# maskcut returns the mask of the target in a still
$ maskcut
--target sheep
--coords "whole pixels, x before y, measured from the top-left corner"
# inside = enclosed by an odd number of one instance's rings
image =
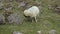
[[[24,16],[27,17],[34,18],[35,20],[36,23],[37,21],[36,17],[39,16],[40,11],[38,7],[36,6],[32,6],[31,8],[24,10]],[[33,23],[33,18],[32,21]]]

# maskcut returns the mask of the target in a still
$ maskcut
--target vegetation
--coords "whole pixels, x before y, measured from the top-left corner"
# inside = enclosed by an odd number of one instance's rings
[[[41,34],[48,34],[50,30],[55,29],[57,32],[57,34],[60,34],[60,14],[56,13],[52,10],[47,9],[49,8],[48,5],[53,3],[52,0],[50,1],[51,0],[39,0],[37,1],[42,2],[41,7],[42,5],[41,12],[39,17],[38,19],[37,17],[38,21],[36,24],[35,22],[31,23],[32,22],[26,21],[24,20],[22,25],[16,25],[10,24],[0,25],[0,34],[13,34],[11,33],[15,30],[17,30],[23,33],[24,34],[37,34],[37,30],[38,31],[40,30],[44,32]],[[9,3],[5,2],[1,2],[4,4],[4,8],[6,4],[11,3],[13,3],[11,4],[15,7],[10,11],[15,12],[21,14],[19,15],[23,17],[21,18],[24,19],[23,12],[26,7],[24,8],[25,7],[19,8],[18,7],[18,2],[14,1],[12,2],[7,2]],[[28,4],[35,5],[34,2],[36,0],[31,0],[32,1]],[[3,8],[1,11],[0,9],[0,13],[1,13],[5,10]],[[2,1],[3,0],[1,0],[1,1]],[[53,0],[54,1],[56,0]],[[29,1],[29,0],[28,0],[28,1]]]

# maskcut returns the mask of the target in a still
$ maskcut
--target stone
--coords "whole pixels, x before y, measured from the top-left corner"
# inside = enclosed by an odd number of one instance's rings
[[[18,31],[14,31],[13,34],[22,34],[22,33]]]
[[[12,2],[14,0],[2,0],[2,2]]]
[[[7,20],[8,18],[9,23],[18,24],[22,24],[22,19],[19,14],[15,13],[11,14],[10,16],[8,16]]]
[[[51,30],[50,32],[49,30],[49,34],[56,34],[56,30]]]
[[[24,2],[20,2],[18,6],[18,8],[23,7],[25,7],[26,4]]]
[[[5,18],[1,13],[0,16],[0,25],[5,24]]]
[[[38,34],[42,34],[42,32],[41,31],[37,31]]]
[[[1,9],[5,8],[2,6],[4,6],[1,2],[0,5],[0,9]]]
[[[5,8],[4,7],[5,11],[11,11],[13,9],[13,5],[11,4],[7,4]]]

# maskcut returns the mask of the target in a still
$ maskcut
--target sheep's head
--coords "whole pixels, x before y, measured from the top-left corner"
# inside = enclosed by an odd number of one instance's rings
[[[30,12],[27,10],[25,10],[24,13],[25,16],[28,16]]]

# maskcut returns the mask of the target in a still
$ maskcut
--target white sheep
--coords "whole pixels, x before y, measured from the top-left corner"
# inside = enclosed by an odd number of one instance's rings
[[[24,13],[25,16],[30,16],[30,18],[32,18],[36,19],[35,20],[36,23],[37,21],[36,17],[39,16],[39,12],[40,12],[38,7],[37,6],[33,6],[30,8],[25,10]],[[32,20],[33,23],[33,19]]]

